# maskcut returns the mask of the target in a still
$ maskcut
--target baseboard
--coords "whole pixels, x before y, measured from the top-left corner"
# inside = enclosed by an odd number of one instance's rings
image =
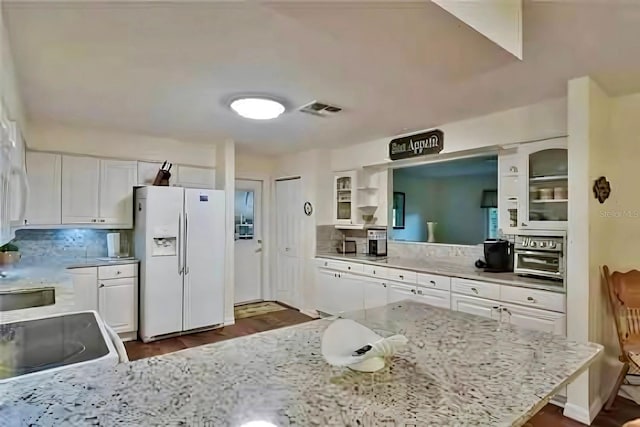
[[[319,314],[314,310],[300,310],[300,313],[304,314],[313,318],[320,318]]]
[[[564,416],[580,422],[587,425],[591,425],[591,424],[601,410],[603,406],[603,401],[601,397],[597,396],[595,400],[591,403],[588,412],[586,409],[568,402],[565,404],[563,414]]]

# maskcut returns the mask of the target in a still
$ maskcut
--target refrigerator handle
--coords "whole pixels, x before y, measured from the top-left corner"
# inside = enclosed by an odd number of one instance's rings
[[[179,275],[183,275],[182,258],[181,254],[182,240],[182,219],[181,214],[179,214],[178,221],[178,239],[177,243],[178,255],[178,269]]]
[[[189,268],[187,264],[188,254],[187,255],[188,239],[188,215],[186,211],[185,213],[185,220],[184,251],[184,269],[185,275],[190,273],[189,272]]]

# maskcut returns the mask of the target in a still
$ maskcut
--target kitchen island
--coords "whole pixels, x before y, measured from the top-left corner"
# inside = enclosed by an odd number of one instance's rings
[[[407,348],[395,356],[391,364],[378,373],[366,374],[326,365],[320,353],[321,335],[331,321],[325,319],[120,365],[108,371],[80,367],[30,380],[16,381],[0,386],[0,425],[84,425],[131,426],[154,425],[241,426],[252,421],[265,421],[277,426],[475,425],[490,426],[521,426],[543,406],[555,393],[592,364],[603,350],[598,344],[572,342],[560,336],[528,330],[479,317],[408,301],[402,301],[382,307],[353,313],[348,316],[382,333],[403,333],[410,340]]]

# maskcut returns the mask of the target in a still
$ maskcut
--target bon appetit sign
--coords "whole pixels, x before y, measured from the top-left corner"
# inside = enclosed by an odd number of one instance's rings
[[[389,156],[391,160],[397,160],[404,159],[426,155],[436,154],[442,151],[443,147],[443,132],[440,130],[433,130],[424,133],[398,138],[391,141],[389,145]]]

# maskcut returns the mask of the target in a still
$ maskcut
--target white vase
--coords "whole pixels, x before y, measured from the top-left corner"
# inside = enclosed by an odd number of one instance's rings
[[[432,243],[436,242],[435,237],[435,228],[437,224],[436,222],[427,222],[427,229],[428,237],[427,242]]]

